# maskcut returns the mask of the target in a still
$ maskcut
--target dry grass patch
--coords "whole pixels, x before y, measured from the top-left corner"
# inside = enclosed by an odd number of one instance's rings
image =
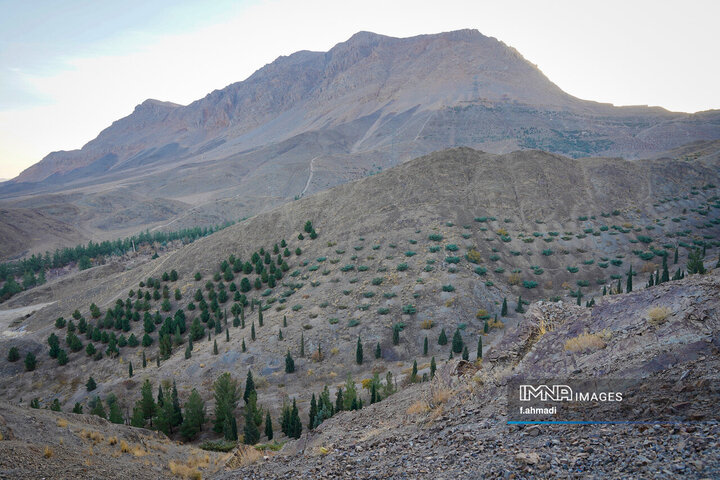
[[[177,462],[173,460],[169,460],[168,466],[172,474],[180,477],[195,480],[202,480],[202,475],[198,469],[194,467],[191,467],[181,462]]]
[[[654,307],[649,310],[647,314],[649,320],[651,324],[655,325],[659,325],[665,322],[670,315],[672,314],[671,310],[666,307]]]
[[[443,404],[452,396],[453,392],[451,389],[443,388],[439,388],[437,389],[433,389],[432,394],[432,404],[435,406]]]
[[[406,412],[408,415],[425,413],[429,411],[430,408],[427,402],[423,400],[418,400],[409,406]]]
[[[116,436],[115,436],[108,438],[108,444],[112,446],[116,445],[118,442],[118,440]]]
[[[610,331],[606,329],[596,333],[585,332],[566,341],[564,347],[565,350],[577,353],[594,351],[602,349],[606,347],[607,343],[611,336]]]
[[[45,458],[50,458],[52,457],[54,452],[53,451],[49,446],[46,446],[45,445],[43,454]]]
[[[122,440],[120,443],[120,451],[123,453],[130,453],[131,451],[130,447],[129,446],[125,440]]]
[[[263,453],[253,447],[240,444],[232,456],[226,464],[226,467],[232,469],[238,468],[243,466],[251,464],[263,457]]]
[[[68,423],[66,419],[62,418],[58,418],[56,422],[58,427],[65,428],[63,427],[67,427]]]

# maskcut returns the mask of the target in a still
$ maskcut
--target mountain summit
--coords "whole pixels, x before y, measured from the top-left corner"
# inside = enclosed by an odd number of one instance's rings
[[[713,111],[690,115],[669,112],[659,108],[614,106],[581,100],[565,93],[514,49],[473,29],[398,39],[363,31],[325,52],[300,51],[277,59],[246,78],[185,106],[154,100],[143,101],[130,115],[113,123],[80,150],[54,152],[0,188],[0,203],[23,194],[22,207],[42,210],[64,206],[60,219],[102,238],[113,238],[120,229],[215,223],[256,213],[289,200],[370,174],[419,156],[448,147],[467,146],[499,154],[519,149],[541,149],[573,157],[598,156],[650,157],[692,141],[720,139],[720,113]],[[102,213],[94,206],[103,203]]]

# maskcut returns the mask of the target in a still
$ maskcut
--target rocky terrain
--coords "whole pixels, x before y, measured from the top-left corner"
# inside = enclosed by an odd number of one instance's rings
[[[233,479],[310,478],[565,478],[714,478],[720,475],[720,428],[715,407],[720,395],[717,373],[720,343],[718,333],[720,276],[716,273],[705,277],[694,277],[630,294],[602,298],[593,310],[562,304],[534,304],[517,328],[509,330],[478,365],[449,361],[430,384],[415,385],[359,412],[342,412],[273,456],[247,467],[219,473],[212,478]],[[679,405],[678,393],[688,386],[711,382],[712,386],[690,400],[696,422],[677,424],[663,422],[634,425],[532,425],[508,425],[505,386],[511,376],[534,378],[563,378],[633,377],[662,382],[664,388],[643,393],[642,404],[667,410]],[[607,329],[611,334],[604,345],[580,351],[567,350],[567,341],[586,331],[596,332]],[[661,324],[653,324],[646,312],[654,306],[668,307],[670,314]],[[513,344],[524,346],[510,354]]]
[[[432,154],[379,173],[275,208],[172,250],[159,243],[141,252],[93,259],[93,268],[70,272],[11,297],[0,311],[0,413],[17,438],[41,449],[40,440],[16,424],[32,399],[43,409],[56,400],[62,411],[114,394],[127,419],[145,378],[167,389],[175,381],[182,403],[196,387],[212,413],[214,381],[225,371],[241,382],[250,370],[256,378],[258,401],[278,422],[283,400],[295,398],[306,434],[311,395],[327,385],[332,396],[349,376],[360,385],[389,372],[402,388],[417,361],[418,379],[429,374],[432,357],[439,367],[435,381],[407,387],[370,406],[366,388],[357,387],[366,406],[357,412],[342,412],[297,441],[276,434],[285,445],[280,453],[235,450],[220,463],[231,470],[216,473],[241,478],[342,476],[440,478],[471,471],[491,476],[505,470],[527,477],[560,472],[570,476],[591,468],[608,476],[652,476],[659,464],[669,472],[656,475],[712,477],[717,467],[715,426],[637,427],[518,428],[506,426],[505,384],[512,375],[603,376],[623,374],[692,383],[713,376],[717,354],[717,271],[645,288],[650,277],[659,277],[666,262],[671,277],[688,269],[690,253],[705,251],[704,266],[710,270],[718,261],[718,168],[711,153],[681,160],[575,159],[534,150],[500,155],[460,147]],[[84,352],[90,342],[103,352],[109,344],[80,332],[82,350],[68,352],[69,363],[62,365],[48,355],[48,337],[57,334],[64,349],[69,329],[56,318],[72,319],[76,315],[107,335],[143,338],[145,313],[158,316],[148,346],[120,346],[117,354],[95,359]],[[173,344],[171,354],[161,355],[159,328],[182,311],[188,326],[214,297],[219,301],[189,358],[183,354],[186,344]],[[486,352],[481,365],[446,365],[453,342],[440,343],[443,331],[449,341],[457,334],[474,362],[480,338]],[[6,360],[11,346],[37,357],[37,368],[28,372],[21,361]],[[187,444],[171,455],[158,457],[155,467],[168,475],[170,460],[190,457]],[[262,249],[257,262],[281,274],[273,284],[248,262]],[[126,327],[104,319],[123,302],[121,318],[139,313]],[[244,280],[249,281],[242,324],[234,318]],[[624,290],[632,267],[634,291],[627,295],[602,295]],[[295,372],[285,372],[286,353],[294,356]],[[709,393],[696,414],[701,415],[715,399]],[[269,458],[243,470],[234,470],[263,455]],[[364,345],[364,362],[357,363],[356,343]],[[207,428],[195,443],[218,437]],[[98,385],[91,393],[84,386],[91,375]],[[53,414],[32,409],[33,415],[53,420]],[[114,426],[118,433],[133,435],[130,427]],[[216,318],[222,323],[218,333],[208,322]],[[230,292],[225,301],[209,292]],[[679,462],[670,454],[688,449]],[[214,460],[200,469],[206,477]],[[650,392],[666,399],[669,392]]]
[[[474,30],[460,31],[398,39],[362,31],[326,52],[301,51],[268,64],[243,81],[237,82],[185,106],[154,100],[143,101],[130,115],[113,123],[79,151],[54,152],[13,180],[0,184],[0,206],[21,221],[20,210],[34,216],[50,216],[85,240],[102,240],[133,234],[145,228],[175,229],[198,225],[213,225],[266,211],[291,200],[373,174],[419,156],[449,147],[466,146],[497,153],[536,148],[573,157],[620,156],[631,159],[651,157],[694,141],[712,141],[720,138],[720,114],[715,111],[687,114],[646,107],[616,107],[578,99],[564,93],[515,50]],[[15,238],[1,253],[5,259],[51,248],[54,244],[73,245],[74,237],[46,237],[20,242]],[[15,224],[19,228],[30,231],[31,225]]]

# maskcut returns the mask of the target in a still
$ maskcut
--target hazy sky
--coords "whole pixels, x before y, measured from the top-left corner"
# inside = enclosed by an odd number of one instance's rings
[[[581,98],[622,105],[639,104],[658,105],[674,111],[692,112],[720,107],[720,37],[717,33],[720,1],[656,1],[505,0],[491,1],[319,0],[229,1],[147,0],[0,0],[0,178],[11,178],[52,151],[79,148],[115,120],[131,113],[135,105],[150,97],[185,104],[247,76],[275,58],[299,50],[325,51],[361,30],[402,37],[472,27],[515,48],[566,92]]]

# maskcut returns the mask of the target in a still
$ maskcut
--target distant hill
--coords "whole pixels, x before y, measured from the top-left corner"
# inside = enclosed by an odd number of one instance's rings
[[[513,49],[472,29],[399,39],[362,31],[326,52],[301,51],[268,64],[243,81],[234,83],[186,106],[149,99],[136,107],[132,114],[113,123],[80,150],[53,152],[0,188],[0,200],[4,208],[24,208],[47,214],[58,203],[78,209],[83,214],[60,217],[61,221],[82,229],[86,238],[105,239],[146,228],[170,228],[209,224],[249,216],[302,196],[372,174],[424,154],[454,146],[467,146],[501,154],[519,149],[540,149],[572,157],[617,156],[633,159],[648,157],[693,141],[720,139],[720,112],[710,111],[690,115],[646,107],[617,107],[578,99],[565,93]],[[30,250],[38,250],[39,244],[31,241]]]

